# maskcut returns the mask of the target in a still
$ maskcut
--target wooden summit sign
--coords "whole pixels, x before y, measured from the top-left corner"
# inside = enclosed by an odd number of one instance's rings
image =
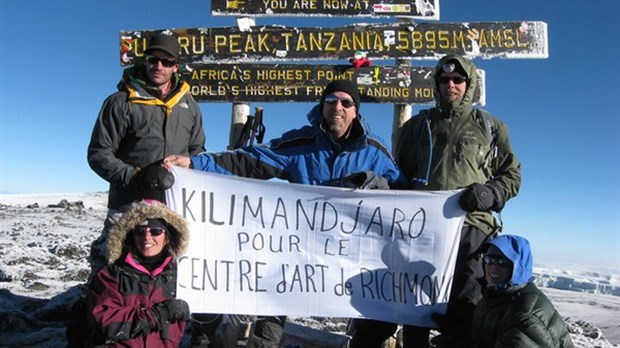
[[[473,23],[405,23],[382,25],[356,25],[339,28],[291,28],[279,26],[252,27],[250,31],[242,31],[237,28],[208,28],[138,31],[124,31],[120,33],[121,65],[134,64],[134,60],[142,58],[148,37],[165,31],[177,35],[182,50],[181,61],[185,63],[198,62],[230,62],[275,61],[349,59],[358,51],[366,52],[368,59],[406,58],[421,59],[432,59],[451,53],[472,57],[533,58],[548,58],[547,25],[543,22],[507,22]]]
[[[199,101],[228,102],[283,102],[287,101],[304,102],[315,102],[320,100],[325,85],[334,80],[348,79],[357,82],[362,101],[368,103],[429,104],[434,102],[433,68],[399,66],[395,67],[375,66],[354,69],[349,65],[264,64],[217,64],[195,63],[188,66],[182,77],[191,85],[190,92]],[[474,97],[476,103],[484,105],[484,72],[478,69],[480,77]]]
[[[439,3],[435,0],[420,1],[416,0],[259,0],[211,0],[211,14],[215,16],[230,15],[237,16],[241,15],[262,16],[342,16],[403,17],[430,20],[439,20]]]

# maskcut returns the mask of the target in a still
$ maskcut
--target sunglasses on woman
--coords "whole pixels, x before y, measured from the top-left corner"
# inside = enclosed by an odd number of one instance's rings
[[[493,265],[497,264],[498,266],[508,268],[508,267],[512,267],[512,262],[508,259],[504,257],[500,256],[488,255],[483,256],[483,261],[485,265]]]
[[[161,227],[137,227],[132,230],[133,235],[136,236],[145,236],[147,232],[151,234],[151,236],[158,236],[166,232],[166,229]]]

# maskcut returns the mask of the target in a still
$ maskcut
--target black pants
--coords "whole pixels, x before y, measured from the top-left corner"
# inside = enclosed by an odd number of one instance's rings
[[[355,332],[349,344],[349,348],[381,348],[385,341],[396,332],[397,324],[375,320],[365,319],[354,319],[353,322]],[[412,326],[403,326],[403,348],[429,348],[429,335],[430,329]]]
[[[462,230],[459,248],[457,257],[453,283],[450,296],[450,300],[448,305],[447,320],[439,330],[449,332],[456,335],[470,337],[471,320],[474,308],[482,298],[482,290],[478,279],[483,277],[484,273],[481,258],[479,257],[481,245],[488,239],[488,235],[473,226],[465,225]]]
[[[191,315],[193,319],[191,328],[191,332],[193,339],[200,337],[205,334],[210,342],[216,342],[215,335],[217,330],[223,319],[224,315],[220,314],[195,313]]]
[[[479,253],[480,246],[487,240],[488,235],[472,226],[464,225],[462,229],[447,314],[446,319],[440,328],[441,332],[449,332],[454,335],[469,337],[473,310],[482,297],[481,288],[477,279],[484,275]],[[357,348],[364,347],[371,348],[378,347],[396,331],[396,324],[373,320],[355,319],[354,324],[355,332],[350,343],[350,348]],[[428,348],[429,329],[411,326],[403,326],[403,342],[405,348]]]
[[[252,340],[252,348],[278,348],[283,333],[283,329],[286,322],[286,316],[270,316],[266,317],[262,317],[258,318],[255,324],[254,333]]]

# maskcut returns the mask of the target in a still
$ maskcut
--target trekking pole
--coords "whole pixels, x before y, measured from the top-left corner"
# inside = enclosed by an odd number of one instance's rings
[[[249,146],[253,145],[255,140],[259,143],[262,143],[263,138],[265,129],[263,122],[263,107],[256,107],[255,112],[250,129],[251,129],[249,141]]]

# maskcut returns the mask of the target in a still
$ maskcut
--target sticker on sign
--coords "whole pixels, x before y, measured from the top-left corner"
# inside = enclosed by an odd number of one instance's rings
[[[411,7],[410,5],[402,4],[376,4],[372,6],[375,13],[410,13],[411,11]]]

